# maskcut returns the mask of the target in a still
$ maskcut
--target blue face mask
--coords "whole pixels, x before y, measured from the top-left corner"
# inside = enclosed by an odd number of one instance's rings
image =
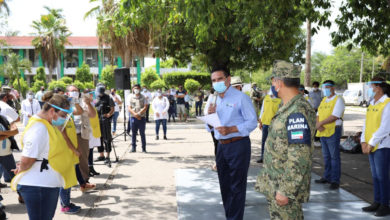
[[[275,86],[271,86],[271,90],[272,94],[276,97],[278,97],[278,93],[275,88]]]
[[[218,92],[218,93],[222,93],[226,91],[227,88],[225,84],[225,81],[220,81],[222,82],[217,82],[213,83],[213,86],[214,90]]]
[[[372,87],[370,87],[367,92],[369,97],[369,98],[373,98],[375,96],[376,92],[375,93]]]
[[[66,123],[66,118],[60,117],[58,117],[57,120],[53,120],[52,118],[52,125],[55,126],[60,126],[64,125],[65,121]]]
[[[324,88],[323,91],[323,95],[327,97],[329,97],[331,95],[331,91],[330,88]]]

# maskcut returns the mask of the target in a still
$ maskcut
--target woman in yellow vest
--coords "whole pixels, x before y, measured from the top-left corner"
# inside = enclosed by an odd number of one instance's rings
[[[390,97],[389,99],[390,91],[390,85],[385,82],[381,77],[374,77],[371,82],[368,83],[370,87],[368,91],[368,95],[373,98],[367,110],[366,119],[361,137],[361,142],[363,153],[369,154],[369,158],[373,181],[374,189],[374,203],[369,206],[361,208],[364,212],[376,212],[374,216],[385,216],[390,214],[389,202],[390,186],[389,174],[390,168]]]
[[[17,188],[23,198],[27,208],[28,215],[30,220],[48,220],[53,218],[58,201],[59,191],[60,187],[69,188],[77,183],[74,167],[74,162],[71,156],[71,151],[67,148],[66,144],[59,140],[64,136],[56,126],[63,126],[66,120],[70,106],[69,102],[64,96],[47,92],[42,99],[45,103],[41,111],[37,114],[30,118],[29,122],[21,138],[23,150],[21,159],[14,171],[16,175],[12,181],[11,186],[14,190]]]
[[[263,101],[258,121],[259,123],[259,129],[262,130],[262,143],[261,156],[259,160],[257,160],[257,163],[262,163],[263,161],[264,152],[265,144],[268,134],[268,128],[272,119],[278,110],[281,102],[281,98],[277,98],[277,93],[273,85],[271,88],[269,92],[265,97]]]
[[[316,126],[317,132],[316,136],[319,137],[321,142],[325,168],[322,178],[315,181],[317,183],[323,184],[330,183],[330,189],[334,190],[339,188],[341,171],[340,154],[340,141],[342,130],[342,118],[345,110],[345,106],[343,98],[336,95],[335,92],[335,83],[331,80],[326,80],[323,84],[323,89],[324,97],[320,104],[317,114],[317,122]]]

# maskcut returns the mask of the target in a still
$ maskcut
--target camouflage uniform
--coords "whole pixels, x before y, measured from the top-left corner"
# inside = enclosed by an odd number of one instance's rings
[[[291,219],[296,220],[303,219],[302,203],[307,202],[310,194],[310,185],[313,145],[313,141],[315,129],[315,112],[311,106],[302,95],[297,95],[280,108],[272,120],[269,129],[268,137],[265,146],[264,165],[258,176],[255,189],[265,195],[268,201],[270,215],[271,219]],[[282,69],[280,63],[274,67],[274,77],[298,78],[297,71],[290,68]],[[275,197],[277,192],[289,198],[289,203],[285,206],[279,206],[276,202]]]
[[[262,99],[261,91],[256,87],[256,89],[252,87],[251,89],[250,96],[251,100],[252,98],[252,103],[255,109],[257,115],[258,117],[260,112],[262,100],[261,97]],[[260,100],[257,100],[257,98],[260,98]],[[252,85],[256,85],[257,86],[258,85],[254,84]]]

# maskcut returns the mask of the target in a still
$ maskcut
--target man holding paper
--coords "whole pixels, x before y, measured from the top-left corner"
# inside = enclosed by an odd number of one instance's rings
[[[216,67],[211,72],[211,78],[214,90],[218,92],[215,104],[211,104],[208,110],[209,114],[217,113],[221,126],[215,128],[215,137],[218,141],[216,161],[218,169],[218,175],[223,203],[225,211],[226,219],[231,220],[243,219],[245,204],[247,176],[251,154],[251,143],[248,135],[257,127],[257,118],[256,113],[249,97],[243,93],[230,86],[231,78],[229,70],[224,67]]]

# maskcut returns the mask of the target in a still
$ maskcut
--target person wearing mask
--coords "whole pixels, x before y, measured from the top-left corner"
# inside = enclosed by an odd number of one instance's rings
[[[224,67],[215,67],[211,72],[211,80],[214,88],[218,93],[215,104],[211,105],[208,109],[209,114],[216,113],[220,120],[221,126],[214,128],[215,137],[218,141],[218,150],[216,159],[219,182],[226,219],[243,219],[244,214],[246,193],[247,181],[247,176],[251,154],[251,142],[249,137],[250,133],[257,127],[257,116],[249,97],[245,94],[231,87],[231,80],[230,71]]]
[[[11,170],[15,169],[15,161],[14,157],[12,153],[10,137],[13,137],[19,133],[16,125],[14,122],[12,125],[8,122],[7,118],[1,115],[0,116],[0,138],[1,144],[0,153],[0,158],[1,170],[3,171],[4,177],[5,182],[11,182],[12,178],[14,177],[14,173]],[[8,186],[5,184],[1,184],[5,187]]]
[[[325,169],[322,177],[314,182],[321,184],[330,183],[330,189],[333,190],[338,189],[340,184],[341,167],[340,156],[340,140],[342,133],[342,127],[343,123],[342,119],[344,114],[345,106],[343,98],[335,94],[335,83],[331,80],[327,80],[322,84],[324,97],[318,109],[316,127],[317,131],[316,136],[320,138]]]
[[[283,104],[279,109],[277,113],[272,119],[269,127],[268,136],[265,145],[264,164],[258,176],[255,189],[265,195],[268,202],[269,214],[271,219],[285,219],[302,220],[304,219],[302,207],[302,203],[308,202],[310,194],[311,171],[312,165],[312,156],[314,149],[313,144],[315,121],[315,113],[310,105],[299,92],[301,67],[282,60],[275,60],[272,72],[273,77],[272,81],[272,85],[277,93],[277,96],[281,98]]]
[[[128,110],[131,114],[131,119],[132,141],[132,148],[131,152],[136,152],[136,139],[138,130],[141,137],[142,147],[142,152],[146,154],[146,139],[145,135],[146,119],[146,111],[148,107],[148,103],[146,99],[140,92],[140,86],[141,85],[137,84],[133,86],[133,93],[130,97],[129,99]]]
[[[323,98],[322,92],[319,88],[319,82],[316,81],[312,83],[313,90],[309,93],[309,96],[311,101],[310,103],[315,110],[317,112],[321,102]]]
[[[183,121],[186,121],[187,117],[185,103],[185,97],[187,93],[187,91],[183,89],[183,86],[181,85],[179,85],[179,89],[180,90],[176,91],[176,97],[177,109],[177,113],[179,117],[179,119],[181,122],[183,117]]]
[[[23,125],[26,126],[29,120],[33,115],[37,113],[41,110],[41,106],[38,101],[34,99],[34,95],[32,91],[29,91],[27,95],[27,99],[23,100],[21,104],[21,112],[23,116]]]
[[[198,89],[195,94],[195,104],[196,112],[196,116],[201,116],[202,114],[202,107],[204,98],[204,94],[201,90],[201,88],[198,88]]]
[[[271,123],[272,118],[274,117],[279,108],[281,103],[281,99],[279,98],[278,97],[278,93],[275,89],[275,87],[271,86],[268,95],[267,94],[263,100],[263,101],[258,121],[259,123],[259,128],[262,132],[262,144],[261,155],[259,160],[257,160],[257,163],[263,163],[265,145],[267,137],[268,137],[268,130]],[[271,82],[273,78],[274,77],[271,77]]]
[[[363,153],[368,154],[373,181],[374,191],[374,202],[370,205],[361,209],[365,212],[375,212],[375,216],[380,217],[390,215],[389,201],[390,191],[390,180],[389,176],[390,166],[390,122],[389,124],[390,118],[390,86],[383,78],[375,76],[368,84],[369,85],[368,94],[372,99],[367,109],[366,118],[361,137],[361,144]]]
[[[156,124],[156,140],[159,140],[159,134],[160,124],[162,124],[164,136],[164,140],[167,140],[167,135],[166,137],[167,131],[167,122],[168,116],[169,102],[167,98],[163,96],[161,90],[158,90],[156,94],[156,98],[153,100],[152,105],[154,113],[154,117]]]
[[[231,83],[232,87],[238,89],[236,90],[242,91],[242,87],[243,85],[240,77],[238,76],[234,76],[232,77],[231,78]]]
[[[44,94],[45,88],[42,86],[38,92],[36,93],[35,97],[36,101],[37,99],[40,105],[41,108],[44,103],[42,100],[42,98]]]
[[[149,115],[150,105],[152,101],[153,98],[151,92],[146,88],[148,87],[144,86],[141,93],[145,98],[146,100],[147,108],[145,114],[145,116],[146,122],[150,123],[149,119]]]
[[[48,92],[41,98],[45,103],[40,112],[30,118],[30,122],[24,131],[21,138],[23,147],[22,156],[14,171],[15,175],[10,187],[15,191],[16,187],[23,197],[26,205],[28,215],[31,220],[53,219],[58,201],[60,187],[69,188],[77,184],[72,153],[67,146],[69,142],[67,138],[66,131],[63,126],[71,114],[69,101],[64,96]],[[57,127],[63,127],[60,131]]]
[[[304,85],[301,84],[299,87],[299,91],[301,95],[302,94],[305,99],[312,105],[311,102],[312,102],[311,99],[308,94],[310,93],[305,89]]]
[[[120,96],[117,93],[116,95],[116,90],[114,87],[111,91],[110,97],[111,97],[115,104],[113,118],[112,117],[113,125],[112,132],[113,136],[115,136],[117,124],[117,120],[120,112],[121,110],[122,101]]]
[[[115,102],[111,99],[109,95],[105,94],[105,89],[106,89],[104,84],[98,84],[96,88],[95,93],[97,98],[97,102],[95,104],[96,109],[98,113],[99,120],[101,131],[101,144],[99,148],[98,146],[98,151],[100,155],[96,161],[104,161],[106,165],[111,166],[110,155],[112,148],[111,120],[111,116],[112,116],[114,112]],[[106,157],[104,157],[104,151],[106,151]]]
[[[168,96],[169,105],[168,114],[168,122],[170,122],[172,116],[173,122],[177,122],[175,120],[176,113],[176,111],[175,104],[176,106],[175,96],[170,94]]]
[[[192,103],[192,98],[192,96],[191,96],[187,93],[184,97],[185,107],[186,111],[186,115],[189,116],[190,114],[190,109],[192,106],[192,104],[190,106],[190,103]],[[187,121],[186,119],[183,121]]]

